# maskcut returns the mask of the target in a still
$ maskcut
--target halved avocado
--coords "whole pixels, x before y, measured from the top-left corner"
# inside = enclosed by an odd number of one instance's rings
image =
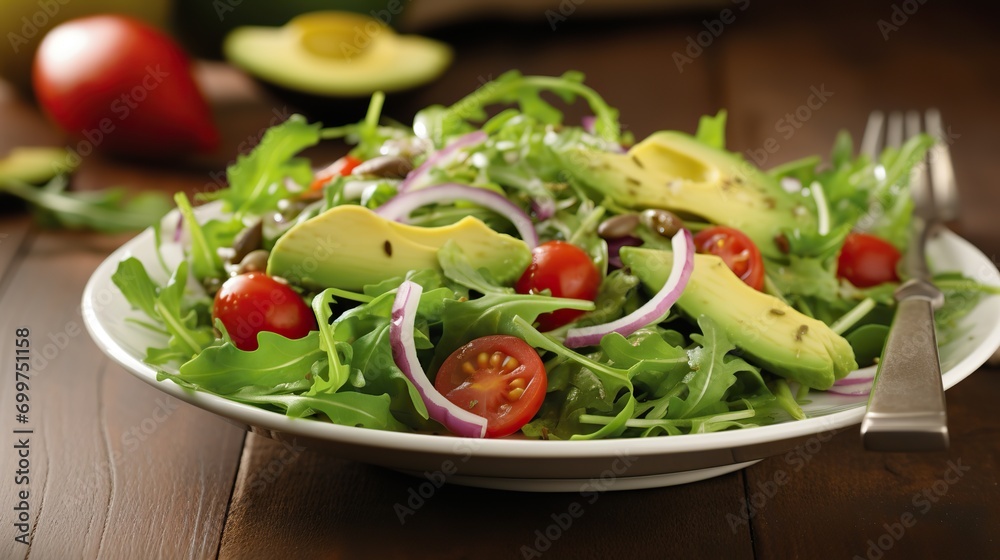
[[[453,52],[446,44],[424,37],[398,35],[393,29],[374,18],[346,12],[327,11],[310,13],[294,18],[282,27],[264,27],[250,26],[234,29],[225,39],[223,50],[227,59],[263,81],[291,90],[329,97],[357,97],[369,95],[376,91],[391,92],[413,88],[432,80],[441,74],[451,62]]]

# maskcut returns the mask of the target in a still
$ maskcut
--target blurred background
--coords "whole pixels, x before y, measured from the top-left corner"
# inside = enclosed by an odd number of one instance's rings
[[[451,103],[510,68],[542,75],[582,70],[589,84],[621,111],[622,125],[639,139],[656,129],[694,130],[699,115],[729,110],[728,146],[765,168],[812,153],[826,153],[840,128],[859,135],[869,110],[940,108],[954,135],[953,151],[960,185],[989,184],[1000,170],[990,154],[998,111],[994,80],[1000,40],[991,22],[997,9],[980,4],[910,0],[836,3],[759,2],[747,0],[653,2],[600,0],[441,2],[398,0],[291,0],[279,3],[262,0],[150,0],[141,4],[120,0],[5,0],[0,7],[0,29],[6,37],[0,51],[0,116],[6,131],[0,139],[0,158],[18,145],[70,146],[78,134],[64,132],[35,108],[30,73],[35,50],[47,32],[60,23],[98,12],[131,15],[167,32],[194,60],[194,75],[223,141],[212,150],[155,157],[158,176],[129,181],[135,158],[115,159],[114,172],[100,179],[150,186],[177,178],[189,190],[220,181],[226,163],[255,144],[263,129],[297,111],[331,126],[359,119],[368,101],[364,88],[378,89],[378,80],[359,85],[361,93],[325,95],[302,91],[302,84],[325,72],[318,68],[298,70],[292,87],[252,66],[258,60],[271,57],[277,66],[288,66],[297,54],[259,55],[269,47],[241,47],[224,52],[227,35],[244,26],[280,27],[299,14],[334,8],[365,15],[403,33],[423,36],[451,50],[434,67],[393,86],[383,114],[404,122],[426,104]],[[980,189],[963,207],[963,232],[980,246],[993,247],[977,225],[987,222],[1000,197],[994,189]],[[85,158],[73,181],[76,188],[96,188],[87,169],[104,165],[108,150],[97,149],[97,157]],[[360,57],[333,81],[349,85],[365,67]],[[350,34],[341,37],[351,45],[367,46],[366,35]],[[404,61],[413,47],[406,44],[395,49]],[[581,106],[567,110],[571,119],[583,114]],[[329,158],[344,147],[329,146]],[[827,92],[811,104],[813,92]]]

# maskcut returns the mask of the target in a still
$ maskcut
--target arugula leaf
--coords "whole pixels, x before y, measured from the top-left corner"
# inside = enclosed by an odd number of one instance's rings
[[[602,338],[600,345],[602,349],[615,366],[626,369],[634,385],[642,390],[650,398],[662,397],[674,389],[690,372],[688,353],[683,348],[672,345],[664,340],[656,330],[642,330],[626,338],[617,333],[611,333]]]
[[[68,182],[65,176],[60,175],[55,177],[44,186],[37,187],[13,178],[0,178],[0,194],[6,193],[25,200],[34,207],[37,220],[42,224],[51,227],[78,228],[88,228],[99,232],[112,233],[142,229],[155,224],[169,211],[170,205],[162,193],[148,192],[126,199],[124,189],[116,188],[99,191],[67,191]]]
[[[159,320],[159,316],[155,308],[156,304],[158,288],[149,276],[142,262],[134,257],[129,257],[119,263],[117,270],[112,276],[112,280],[133,308],[141,310],[149,317],[155,320]]]
[[[288,394],[252,396],[234,395],[230,396],[233,400],[256,405],[271,405],[284,410],[287,416],[297,418],[313,415],[317,411],[323,413],[331,422],[341,425],[393,431],[409,431],[408,427],[395,419],[390,412],[390,396],[385,394],[374,395],[352,392],[340,392],[336,393],[323,393],[316,395],[292,395]]]
[[[190,254],[192,271],[197,279],[202,280],[207,278],[220,276],[223,269],[221,259],[213,247],[209,245],[201,226],[197,220],[192,207],[186,196],[183,192],[177,192],[174,197],[178,208],[184,219],[184,226],[188,231],[191,241],[191,247]]]
[[[141,262],[133,256],[121,261],[111,280],[122,292],[131,305],[141,310],[158,323],[162,324],[169,335],[168,349],[149,349],[146,360],[153,364],[162,364],[172,360],[185,360],[197,354],[212,343],[214,336],[210,326],[199,324],[195,306],[185,301],[185,288],[187,281],[188,266],[186,261],[181,261],[165,286],[161,288],[152,281]],[[154,292],[156,298],[151,301],[150,296]]]
[[[161,374],[166,378],[178,378],[199,388],[221,395],[228,395],[244,387],[257,386],[272,386],[285,383],[290,383],[306,378],[315,362],[325,356],[319,348],[319,333],[315,331],[300,339],[288,339],[276,333],[261,331],[258,335],[259,348],[252,351],[240,350],[230,342],[206,348],[193,359],[181,365],[178,374]]]
[[[320,124],[309,124],[303,116],[295,114],[282,123],[268,129],[258,145],[247,155],[240,156],[235,163],[227,168],[228,188],[217,192],[214,197],[225,201],[228,209],[232,210],[239,216],[247,214],[259,214],[276,207],[277,203],[289,194],[284,182],[287,177],[299,184],[308,184],[313,176],[309,160],[295,157],[302,150],[317,144],[320,139]]]
[[[727,111],[721,110],[714,116],[705,115],[700,117],[698,127],[694,138],[707,145],[721,150],[725,149],[725,129],[727,117]]]
[[[437,252],[438,261],[445,276],[451,280],[469,289],[474,290],[482,294],[492,293],[497,294],[509,294],[515,291],[511,288],[502,286],[490,277],[489,271],[483,268],[474,269],[459,245],[452,240],[448,240]]]
[[[395,294],[387,292],[367,303],[343,313],[333,324],[332,336],[335,343],[346,343],[350,348],[349,353],[344,351],[344,363],[350,366],[350,382],[341,390],[351,390],[373,395],[388,394],[392,400],[390,408],[395,417],[411,427],[418,428],[424,425],[429,416],[425,404],[416,389],[394,362],[389,337],[391,310]],[[424,325],[417,323],[418,329]],[[346,350],[342,345],[337,347]]]
[[[563,101],[570,103],[578,96],[583,98],[590,106],[596,117],[595,130],[598,136],[611,143],[617,144],[621,141],[617,110],[610,106],[592,89],[582,84],[583,76],[580,72],[567,72],[560,77],[538,76],[524,76],[513,70],[505,73],[492,82],[485,83],[475,91],[447,109],[435,107],[415,118],[415,126],[419,121],[425,128],[438,134],[429,136],[439,148],[444,144],[444,136],[459,133],[468,128],[465,121],[481,121],[486,119],[485,107],[498,103],[517,103],[522,113],[544,124],[559,124],[562,120],[562,113],[541,98],[540,93],[548,90],[561,97]]]
[[[668,410],[668,418],[684,418],[702,415],[706,413],[723,412],[729,410],[724,401],[727,391],[736,381],[736,372],[755,369],[741,358],[726,355],[736,347],[708,316],[701,316],[697,320],[703,334],[693,334],[691,338],[702,346],[689,352],[689,362],[694,374],[685,381],[688,391],[686,396],[672,398]]]
[[[333,295],[340,290],[328,289],[314,297],[311,305],[319,327],[319,348],[328,354],[328,377],[322,383],[318,382],[311,390],[312,395],[319,392],[336,392],[348,381],[350,374],[350,368],[341,358],[341,352],[345,351],[343,342],[338,343],[334,336],[334,327],[330,324],[334,318],[333,307],[337,302]]]

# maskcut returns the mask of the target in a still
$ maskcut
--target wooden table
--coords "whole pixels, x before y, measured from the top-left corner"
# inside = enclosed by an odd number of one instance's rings
[[[947,394],[952,441],[949,452],[915,455],[868,453],[861,449],[856,428],[732,474],[685,486],[604,494],[554,540],[540,537],[580,497],[572,494],[526,494],[445,486],[402,524],[393,509],[420,480],[251,435],[206,412],[168,398],[128,374],[101,353],[83,330],[79,307],[82,287],[99,262],[128,237],[39,230],[20,209],[5,208],[0,217],[0,448],[0,558],[518,558],[690,557],[695,558],[1000,558],[999,416],[1000,374],[985,367]],[[733,0],[732,12],[613,21],[587,21],[585,3],[552,30],[544,14],[516,27],[481,22],[435,32],[457,48],[457,62],[442,80],[416,93],[391,100],[386,113],[407,119],[416,108],[434,102],[450,102],[510,67],[548,75],[576,68],[621,111],[622,123],[639,138],[661,127],[693,131],[699,115],[729,109],[729,146],[769,166],[811,153],[826,153],[838,128],[860,134],[869,109],[940,107],[952,130],[954,159],[963,200],[960,232],[991,257],[1000,251],[997,127],[1000,117],[995,81],[1000,45],[993,18],[975,8],[942,3],[824,3],[807,15],[791,4],[766,6]],[[125,183],[133,188],[198,191],[213,181],[239,144],[253,143],[267,122],[288,113],[288,107],[225,67],[205,66],[200,71],[228,140],[224,157],[176,166],[131,163],[88,156],[73,180],[81,190]],[[17,328],[27,328],[47,364],[34,373],[30,391],[30,547],[16,541],[18,438],[14,409],[13,346]],[[67,145],[26,102],[0,87],[0,154],[19,144]]]

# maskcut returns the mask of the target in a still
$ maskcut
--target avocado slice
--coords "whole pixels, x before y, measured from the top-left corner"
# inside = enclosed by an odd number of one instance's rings
[[[707,315],[717,323],[737,346],[746,352],[747,360],[776,374],[815,389],[828,389],[834,382],[857,368],[853,350],[848,342],[822,322],[806,316],[773,296],[755,290],[738,278],[718,256],[696,253],[692,275],[676,305],[691,318]],[[622,261],[650,290],[658,290],[665,283],[671,269],[673,254],[667,251],[629,247],[621,250]]]
[[[376,91],[391,92],[412,88],[430,81],[440,75],[451,62],[452,50],[443,43],[421,36],[402,36],[377,19],[347,12],[326,11],[306,14],[293,19],[281,27],[244,26],[234,29],[226,38],[223,45],[224,56],[231,62],[264,81],[293,90],[317,95],[339,97],[367,96]]]
[[[672,131],[662,131],[653,134],[624,154],[595,151],[587,148],[569,149],[566,169],[575,179],[607,196],[620,205],[636,209],[657,208],[670,210],[682,214],[695,215],[714,223],[739,229],[750,237],[766,257],[777,258],[784,256],[774,239],[783,231],[815,228],[814,217],[796,200],[783,190],[779,184],[736,155],[707,145],[686,134]]]
[[[522,240],[494,231],[477,218],[467,216],[453,225],[431,228],[408,225],[385,219],[367,208],[355,205],[345,205],[336,207],[294,226],[278,239],[269,256],[267,273],[313,289],[337,288],[360,292],[364,286],[404,275],[409,271],[432,268],[440,269],[436,253],[449,239],[458,245],[474,267],[487,269],[497,281],[508,285],[517,279],[530,263],[531,252]]]
[[[11,179],[31,184],[39,184],[44,183],[61,173],[66,173],[73,170],[73,166],[66,149],[50,147],[21,147],[13,149],[5,158],[0,159],[0,180]]]

